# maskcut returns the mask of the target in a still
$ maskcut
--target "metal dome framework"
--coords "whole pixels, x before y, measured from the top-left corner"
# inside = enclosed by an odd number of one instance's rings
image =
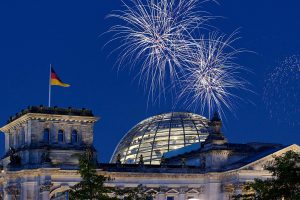
[[[121,163],[138,164],[140,155],[143,155],[145,165],[146,164],[160,164],[163,153],[183,147],[192,144],[205,141],[205,140],[208,135],[208,124],[209,120],[197,114],[184,112],[174,112],[154,116],[144,120],[132,128],[121,140],[116,148],[110,162],[117,162],[117,156],[121,155]]]

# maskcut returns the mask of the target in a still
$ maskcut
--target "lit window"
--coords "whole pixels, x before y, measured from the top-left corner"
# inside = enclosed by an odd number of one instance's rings
[[[71,134],[71,143],[73,144],[78,143],[78,135],[77,130],[73,130]]]
[[[50,130],[47,128],[44,129],[43,138],[43,142],[48,143],[49,143],[50,139]]]
[[[134,160],[130,158],[129,157],[126,161],[127,164],[133,164],[134,162]]]
[[[64,134],[63,130],[59,130],[58,133],[58,142],[64,142]]]

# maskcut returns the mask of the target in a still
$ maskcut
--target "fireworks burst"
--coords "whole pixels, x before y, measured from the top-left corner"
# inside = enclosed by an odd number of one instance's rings
[[[139,65],[139,73],[140,81],[149,87],[153,98],[155,90],[164,91],[166,82],[170,81],[172,83],[179,77],[186,62],[186,57],[189,47],[188,42],[193,31],[201,26],[209,18],[204,16],[204,12],[200,12],[196,10],[200,0],[149,0],[144,3],[140,0],[130,0],[128,4],[123,1],[125,11],[117,11],[109,15],[109,17],[117,18],[124,22],[124,25],[117,25],[112,27],[109,32],[115,33],[112,41],[117,40],[121,40],[123,44],[115,50],[121,50],[120,57],[118,61],[120,67],[129,62],[131,66]]]
[[[268,74],[265,84],[263,95],[263,100],[269,113],[270,117],[280,123],[287,123],[292,126],[300,124],[300,109],[299,105],[300,93],[300,57],[295,55],[290,57],[285,58],[278,66],[274,68],[272,72]]]
[[[202,113],[206,111],[210,117],[213,111],[217,111],[221,114],[223,114],[223,105],[231,111],[232,105],[231,98],[236,97],[232,92],[233,89],[243,89],[246,83],[243,79],[238,76],[242,68],[234,62],[235,56],[244,50],[234,49],[231,45],[236,39],[234,34],[227,38],[223,35],[219,36],[216,34],[211,34],[207,40],[203,39],[197,41],[194,52],[191,55],[190,66],[187,73],[183,78],[182,83],[182,91],[180,97],[187,97],[185,102],[189,107],[200,108]]]
[[[167,83],[169,83],[172,89],[181,88],[182,90],[178,96],[179,99],[187,97],[188,107],[201,108],[202,113],[208,111],[209,116],[214,111],[218,111],[221,115],[223,112],[222,107],[224,106],[230,110],[232,106],[231,99],[236,96],[232,93],[232,89],[243,88],[246,82],[238,77],[241,67],[234,63],[234,58],[241,50],[234,49],[231,45],[237,38],[235,33],[226,39],[224,35],[210,34],[207,40],[205,38],[203,28],[212,27],[204,23],[213,17],[207,17],[207,12],[199,12],[199,5],[206,1],[196,0],[145,0],[146,4],[139,0],[128,0],[128,4],[123,1],[125,11],[116,11],[108,17],[116,18],[122,21],[124,25],[115,25],[109,31],[109,33],[114,33],[113,38],[110,42],[117,40],[121,40],[122,44],[115,50],[120,51],[119,66],[128,63],[132,66],[139,66],[139,71],[138,75],[139,79],[149,90],[149,95],[153,100],[157,90],[160,94],[164,93]]]

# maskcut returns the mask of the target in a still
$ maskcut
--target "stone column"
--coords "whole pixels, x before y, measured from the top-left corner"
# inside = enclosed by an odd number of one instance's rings
[[[25,129],[23,125],[21,128],[21,145],[25,145]]]
[[[187,193],[189,190],[190,189],[186,186],[181,186],[180,190],[179,188],[178,200],[186,200],[187,194]]]
[[[179,193],[178,198],[180,200],[185,200],[185,198],[186,194],[184,193]]]
[[[221,183],[217,182],[212,182],[210,183],[209,184],[209,189],[208,194],[209,200],[220,200],[221,192]]]
[[[30,146],[32,141],[32,135],[31,137],[32,133],[32,129],[31,131],[32,127],[32,122],[30,119],[27,123],[27,145]]]
[[[53,185],[51,182],[46,182],[40,186],[40,199],[43,200],[49,200],[49,198],[50,190]]]
[[[17,131],[15,130],[14,129],[13,138],[13,148],[15,148],[16,150],[17,146],[17,133],[16,135]]]
[[[198,188],[199,194],[198,195],[200,200],[206,200],[205,195],[205,191],[206,189],[204,185]]]
[[[10,133],[5,133],[5,153],[8,152],[10,146],[9,143],[10,145],[9,137]]]

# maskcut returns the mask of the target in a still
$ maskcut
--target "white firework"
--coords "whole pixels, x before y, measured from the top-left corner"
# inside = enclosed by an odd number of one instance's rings
[[[235,49],[230,45],[237,39],[234,33],[226,39],[224,35],[219,36],[216,34],[211,34],[207,40],[201,39],[194,43],[194,50],[190,58],[190,66],[187,70],[186,74],[182,79],[182,90],[180,98],[184,97],[186,98],[185,102],[189,108],[193,107],[196,109],[200,108],[201,112],[208,112],[209,117],[215,110],[221,114],[224,114],[223,109],[225,107],[230,110],[232,109],[233,103],[232,99],[238,97],[233,94],[233,90],[240,89],[245,89],[246,81],[241,78],[239,74],[243,68],[234,62],[235,56],[244,50],[239,49]]]
[[[145,0],[146,4],[139,0],[128,0],[128,3],[123,1],[125,11],[117,11],[108,16],[122,20],[122,25],[113,26],[108,33],[114,33],[113,38],[110,42],[117,40],[121,40],[122,44],[115,50],[120,51],[119,66],[128,66],[128,62],[132,67],[138,66],[139,71],[138,76],[147,89],[149,88],[149,94],[153,100],[157,90],[164,94],[166,83],[170,83],[172,89],[180,86],[182,90],[178,98],[187,97],[188,108],[194,107],[201,108],[202,113],[207,111],[210,116],[213,111],[218,111],[221,115],[224,107],[232,109],[232,98],[236,97],[233,93],[234,89],[244,88],[246,82],[238,76],[242,67],[234,63],[235,56],[243,50],[235,49],[230,45],[237,39],[235,33],[226,39],[224,35],[210,34],[209,39],[204,39],[204,33],[202,28],[206,25],[205,22],[213,17],[208,17],[206,12],[200,12],[198,8],[201,0]]]
[[[271,119],[279,123],[286,123],[292,126],[300,125],[300,107],[299,103],[300,95],[300,56],[296,55],[286,57],[286,58],[278,64],[278,66],[274,67],[272,71],[267,75],[265,82],[265,86],[263,92],[263,100],[265,104]]]
[[[122,2],[126,10],[114,12],[108,16],[122,20],[122,25],[115,25],[109,31],[109,33],[114,33],[113,39],[109,42],[116,40],[121,40],[122,44],[116,49],[121,52],[118,62],[120,66],[128,66],[127,62],[132,66],[138,66],[139,72],[140,82],[149,88],[152,99],[156,90],[160,91],[164,91],[167,82],[172,83],[179,77],[187,61],[186,57],[189,52],[189,41],[194,30],[199,28],[209,18],[204,16],[204,12],[200,12],[196,9],[200,0],[147,0],[145,4],[140,0],[128,0],[128,3]]]

